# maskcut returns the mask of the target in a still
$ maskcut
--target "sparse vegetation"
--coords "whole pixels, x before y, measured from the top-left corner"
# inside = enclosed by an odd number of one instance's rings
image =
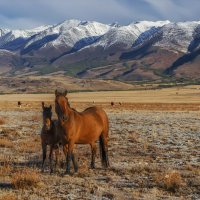
[[[0,138],[0,147],[4,147],[9,148],[13,147],[13,142],[10,140],[6,138]]]
[[[133,174],[150,174],[156,172],[156,173],[160,172],[161,168],[160,170],[160,167],[155,164],[150,163],[146,162],[139,162],[139,163],[134,165],[131,169],[130,172]]]
[[[12,168],[11,164],[6,162],[5,160],[0,166],[0,176],[5,176],[11,174],[13,168]]]
[[[99,150],[97,151],[96,168],[95,170],[90,169],[91,154],[89,145],[77,145],[76,150],[79,166],[79,173],[72,174],[69,176],[64,176],[66,159],[61,151],[60,165],[54,174],[49,175],[48,162],[48,158],[46,164],[44,173],[40,173],[42,156],[40,134],[42,123],[40,98],[33,102],[22,101],[22,109],[17,108],[16,102],[10,102],[5,104],[0,101],[0,118],[6,119],[6,123],[2,127],[0,145],[0,170],[1,186],[0,199],[53,199],[82,199],[86,198],[91,199],[99,198],[112,199],[177,199],[181,198],[186,199],[199,199],[200,168],[197,156],[199,140],[198,133],[200,132],[199,119],[199,103],[189,103],[171,102],[177,89],[172,88],[161,90],[157,95],[155,91],[146,91],[147,97],[145,97],[142,91],[137,91],[135,96],[131,97],[135,101],[138,95],[152,101],[152,93],[158,96],[163,94],[165,99],[169,95],[170,99],[169,103],[152,103],[148,102],[128,103],[124,102],[132,93],[127,92],[127,96],[124,96],[120,101],[111,95],[111,99],[106,101],[104,96],[109,93],[74,93],[69,95],[73,100],[71,104],[80,111],[92,105],[103,106],[109,116],[110,126],[109,153],[111,168],[107,170],[102,169],[99,157]],[[191,97],[197,92],[195,87],[178,90],[179,96],[183,94],[184,100],[188,95],[191,101],[198,101],[197,97]],[[51,101],[52,96],[44,95],[41,94],[37,97]],[[82,103],[89,98],[95,98],[95,104],[94,101]],[[120,97],[120,92],[116,92],[115,95]],[[111,106],[111,101],[115,102],[114,106]],[[35,100],[36,95],[30,96]],[[120,106],[118,102],[123,102]],[[30,105],[25,108],[25,104]],[[161,95],[159,101],[162,101]],[[15,99],[18,99],[17,94]]]
[[[37,187],[40,181],[40,176],[36,171],[28,169],[24,169],[22,170],[17,172],[12,175],[12,181],[11,179],[12,184],[15,189],[29,189],[33,187]]]
[[[170,171],[168,172],[163,174],[159,174],[156,178],[156,183],[160,186],[166,189],[167,190],[174,192],[176,192],[182,185],[183,187],[184,182],[180,174],[180,172],[176,171]]]
[[[0,119],[0,125],[1,125],[5,124],[5,120],[1,118]]]
[[[17,149],[18,151],[23,153],[24,152],[29,153],[33,153],[38,151],[38,149],[39,151],[41,147],[40,143],[39,138],[35,138],[31,141],[23,141],[18,145]]]
[[[0,195],[0,200],[17,200],[17,196],[15,194],[9,193],[8,194]]]

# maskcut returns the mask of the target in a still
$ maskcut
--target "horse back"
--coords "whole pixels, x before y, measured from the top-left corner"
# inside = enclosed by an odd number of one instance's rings
[[[81,114],[83,120],[86,127],[91,126],[94,124],[95,124],[96,128],[98,128],[102,129],[103,132],[108,132],[109,126],[108,118],[106,113],[102,108],[94,106],[95,107],[90,107],[84,110]]]

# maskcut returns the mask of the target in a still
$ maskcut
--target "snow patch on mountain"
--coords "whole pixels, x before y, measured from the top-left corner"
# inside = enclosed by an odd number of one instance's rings
[[[195,30],[200,23],[200,21],[193,21],[191,22],[185,22],[171,23],[166,25],[162,27],[162,39],[158,42],[156,43],[156,47],[157,46],[170,50],[178,51],[186,53],[190,44],[193,39],[193,35]]]
[[[64,29],[60,34],[58,38],[50,43],[49,45],[56,46],[62,45],[64,44],[69,47],[74,47],[78,41],[79,42],[81,40],[85,40],[85,42],[88,38],[90,41],[93,37],[95,42],[97,36],[98,37],[99,37],[104,34],[109,30],[110,26],[96,22],[81,22],[75,27],[73,27],[69,29]]]
[[[0,37],[1,37],[10,31],[9,29],[1,29],[0,27]]]
[[[119,47],[122,49],[127,49],[131,48],[134,43],[139,37],[143,32],[144,34],[143,39],[146,38],[152,34],[152,28],[156,28],[164,26],[166,24],[171,23],[168,21],[159,21],[155,22],[147,21],[142,21],[140,22],[132,23],[126,26],[116,27],[112,28],[103,36],[101,38],[98,42],[93,45],[94,46],[101,46],[105,49],[107,49],[113,47]]]

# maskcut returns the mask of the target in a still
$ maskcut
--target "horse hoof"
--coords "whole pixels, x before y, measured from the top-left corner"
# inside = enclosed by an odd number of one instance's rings
[[[75,173],[78,172],[78,167],[74,167],[74,171]]]
[[[65,171],[65,175],[70,175],[70,171],[66,170],[68,171]]]

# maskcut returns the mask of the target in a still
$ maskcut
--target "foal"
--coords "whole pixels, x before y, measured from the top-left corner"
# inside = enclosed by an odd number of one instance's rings
[[[42,102],[43,114],[43,126],[41,132],[41,141],[43,154],[42,171],[43,173],[44,169],[44,164],[46,157],[47,145],[51,146],[50,147],[49,159],[50,161],[50,170],[51,174],[53,172],[52,159],[53,150],[55,150],[56,159],[55,164],[55,168],[56,168],[58,160],[59,150],[59,145],[60,139],[56,129],[57,123],[56,121],[51,119],[52,117],[52,106],[46,107],[44,106],[44,102]]]
[[[75,156],[73,152],[74,144],[90,144],[92,152],[92,156],[91,167],[95,168],[96,145],[96,141],[99,140],[100,148],[100,152],[102,164],[105,168],[109,167],[108,154],[108,137],[109,125],[108,118],[104,110],[98,107],[92,107],[88,108],[82,112],[78,112],[74,109],[69,106],[68,100],[66,96],[67,95],[67,91],[64,93],[59,93],[56,89],[55,94],[56,97],[55,102],[55,108],[58,118],[59,126],[62,127],[62,131],[59,131],[63,145],[68,144],[67,150],[67,158],[66,156],[67,162],[66,173],[70,173],[70,162],[72,158],[74,166],[74,170],[76,171],[78,170],[78,166],[75,160]]]

